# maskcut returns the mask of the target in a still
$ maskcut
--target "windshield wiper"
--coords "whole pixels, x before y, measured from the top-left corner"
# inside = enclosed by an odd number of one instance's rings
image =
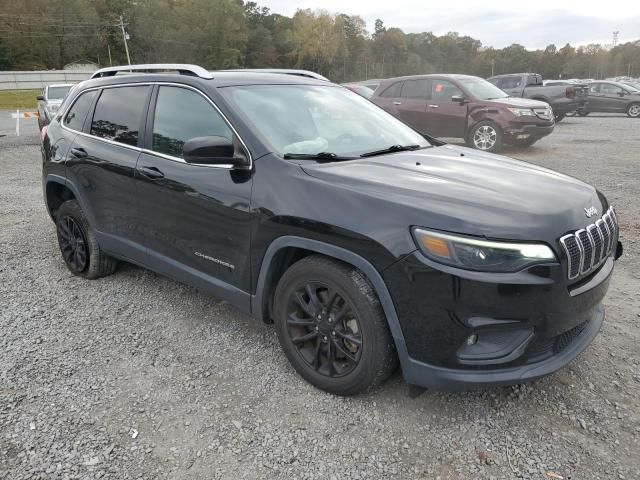
[[[417,144],[412,145],[393,145],[387,148],[379,150],[369,152],[361,154],[360,157],[368,157],[380,155],[384,154],[389,153],[404,151],[416,150],[422,148],[428,148]]]
[[[351,160],[357,157],[352,157],[340,156],[332,152],[319,152],[313,154],[291,153],[286,153],[283,155],[284,159],[296,159],[305,160],[310,159],[329,160],[333,160],[337,161],[342,160]]]

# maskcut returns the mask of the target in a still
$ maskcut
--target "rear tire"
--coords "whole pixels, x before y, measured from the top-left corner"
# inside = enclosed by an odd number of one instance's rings
[[[394,345],[382,307],[371,285],[363,273],[349,265],[321,256],[309,256],[295,263],[284,273],[277,286],[274,298],[274,322],[280,343],[285,354],[294,368],[303,378],[316,387],[330,393],[340,395],[354,395],[368,390],[386,380],[397,367],[398,361]]]
[[[640,118],[640,103],[631,103],[627,108],[627,115],[632,118]]]
[[[467,138],[467,145],[478,150],[489,152],[497,152],[501,150],[503,145],[502,133],[499,127],[491,121],[482,121],[473,127]]]
[[[566,116],[567,115],[563,113],[561,114],[554,114],[555,123],[558,123],[562,121]]]
[[[68,200],[63,203],[58,210],[56,217],[56,227],[59,246],[67,268],[75,275],[89,279],[94,279],[109,275],[115,271],[118,261],[102,252],[96,239],[94,231],[81,208],[76,200]]]
[[[590,112],[585,110],[578,110],[577,113],[579,116],[584,117],[588,115],[589,115]]]

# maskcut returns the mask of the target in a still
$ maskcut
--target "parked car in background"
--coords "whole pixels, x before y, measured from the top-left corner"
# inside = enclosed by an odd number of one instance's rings
[[[629,117],[636,118],[640,118],[640,91],[631,86],[622,83],[610,81],[596,81],[589,84],[589,100],[588,104],[584,110],[579,110],[578,115],[585,116],[593,112],[604,113],[626,113]]]
[[[40,130],[49,123],[58,110],[68,92],[72,89],[73,84],[56,84],[43,87],[41,94],[37,96],[38,125]]]
[[[368,99],[373,95],[374,90],[364,85],[355,83],[344,83],[343,86]]]
[[[380,84],[382,80],[380,79],[367,79],[369,80],[365,80],[357,82],[348,82],[351,84],[361,85],[371,89],[375,91],[375,90]]]
[[[548,104],[540,101],[512,97],[482,78],[464,75],[418,75],[383,80],[371,98],[373,102],[422,133],[437,137],[455,137],[465,139],[468,145],[476,149],[495,152],[505,144],[528,146],[554,131],[553,113]]]
[[[640,90],[640,80],[637,81],[633,80],[626,80],[619,83],[621,83],[628,86],[633,88],[637,90]]]
[[[500,75],[489,78],[488,81],[500,88],[511,96],[527,98],[543,101],[549,104],[553,110],[555,121],[559,122],[565,117],[567,113],[576,111],[584,108],[588,100],[588,94],[586,86],[578,85],[560,85],[544,86],[541,75],[533,73],[519,73],[515,74]]]

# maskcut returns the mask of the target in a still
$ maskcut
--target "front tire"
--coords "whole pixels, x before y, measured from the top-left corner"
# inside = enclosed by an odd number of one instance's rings
[[[579,116],[584,117],[588,116],[590,112],[586,110],[578,110],[577,113]]]
[[[554,115],[555,123],[558,123],[562,121],[566,116],[566,114],[562,113],[555,114],[554,112]]]
[[[366,391],[383,382],[397,367],[398,361],[394,345],[382,307],[372,287],[362,272],[346,264],[321,256],[311,256],[298,261],[284,273],[277,286],[274,299],[274,321],[279,340],[286,356],[295,369],[303,378],[316,387],[327,392],[339,395],[352,395]]]
[[[633,103],[628,106],[626,114],[630,117],[633,118],[640,118],[640,103]]]
[[[56,216],[56,226],[58,241],[61,253],[67,267],[74,275],[89,279],[96,279],[113,273],[117,266],[117,261],[103,252],[95,238],[95,234],[79,204],[76,200],[68,200],[61,205]]]
[[[497,152],[501,150],[503,144],[502,137],[502,133],[499,127],[491,121],[482,121],[473,127],[467,138],[467,144],[471,147],[482,151],[491,152]]]

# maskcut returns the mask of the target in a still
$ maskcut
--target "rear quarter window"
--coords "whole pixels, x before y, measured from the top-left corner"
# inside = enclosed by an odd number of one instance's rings
[[[79,96],[75,101],[63,120],[63,125],[70,129],[78,131],[82,131],[84,123],[95,98],[98,93],[97,89],[80,94]]]

